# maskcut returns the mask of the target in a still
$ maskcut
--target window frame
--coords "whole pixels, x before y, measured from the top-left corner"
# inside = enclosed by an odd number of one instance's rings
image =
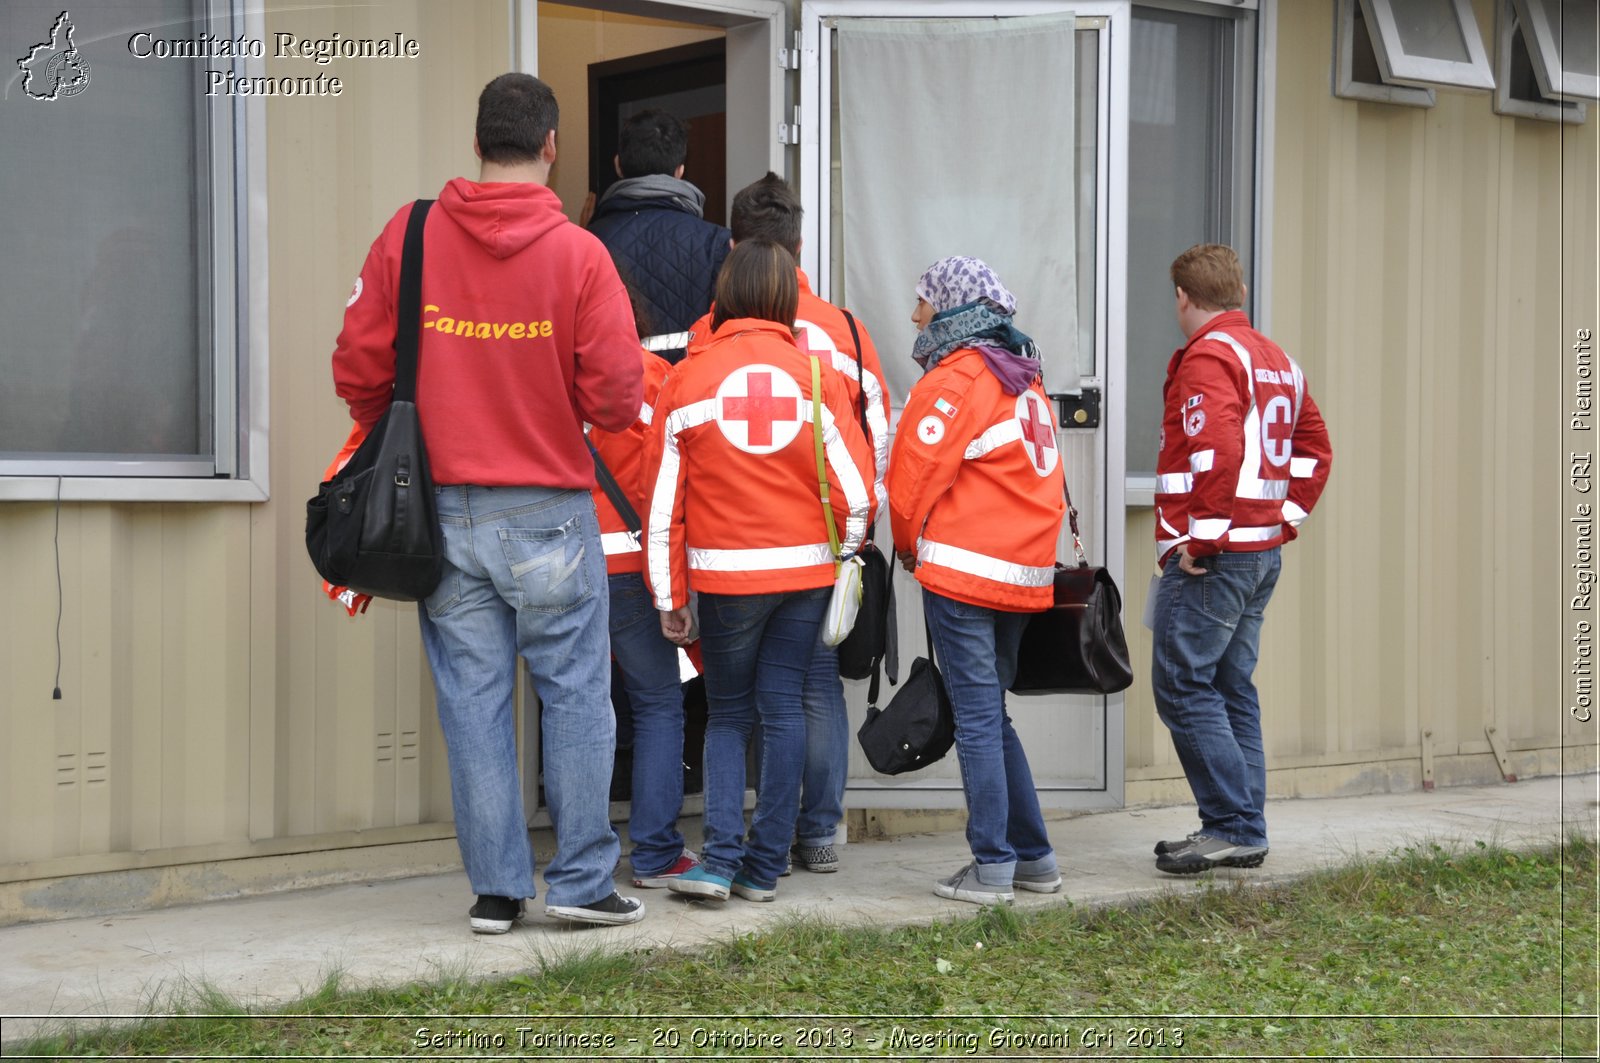
[[[200,300],[209,324],[202,324],[202,357],[212,379],[210,458],[156,455],[29,455],[0,460],[0,500],[127,501],[265,501],[269,497],[266,143],[265,100],[260,97],[199,97],[201,135],[196,138],[196,166],[202,166],[210,203],[199,213],[199,231],[210,246],[209,283]],[[260,7],[240,0],[198,0],[197,9],[217,36],[265,39],[265,16]],[[265,76],[265,60],[247,57],[232,61],[240,78]]]
[[[1496,0],[1495,68],[1497,83],[1493,98],[1493,109],[1496,114],[1571,124],[1582,124],[1586,121],[1587,107],[1583,102],[1549,98],[1534,100],[1512,95],[1511,66],[1514,54],[1516,29],[1522,28],[1523,46],[1538,79],[1538,60],[1529,46],[1527,29],[1520,16],[1520,2],[1514,6],[1512,0]]]
[[[1563,64],[1560,43],[1548,3],[1543,0],[1514,0],[1514,4],[1542,94],[1553,102],[1581,104],[1584,99],[1600,100],[1600,74],[1592,76],[1567,70]]]
[[[1492,91],[1496,86],[1488,55],[1468,0],[1446,0],[1453,12],[1468,53],[1466,61],[1443,60],[1406,53],[1394,11],[1395,0],[1359,0],[1383,78],[1387,83],[1420,87],[1435,85],[1473,90]]]
[[[1333,94],[1337,97],[1362,101],[1428,108],[1436,105],[1436,92],[1432,89],[1357,80],[1354,74],[1354,56],[1359,34],[1365,34],[1369,46],[1377,53],[1363,15],[1359,31],[1356,24],[1359,11],[1358,0],[1338,0],[1335,11],[1335,50],[1333,74]]]

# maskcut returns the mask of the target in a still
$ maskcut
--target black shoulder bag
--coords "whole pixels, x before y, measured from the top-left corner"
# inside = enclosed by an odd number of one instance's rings
[[[880,667],[886,667],[892,684],[898,678],[897,640],[891,562],[875,544],[870,529],[858,554],[864,563],[861,575],[862,598],[855,626],[838,648],[839,674],[845,678],[857,680],[872,678],[868,701],[874,705],[878,700]],[[872,438],[866,419],[865,375],[860,336],[855,320],[848,310],[842,310],[850,330],[855,347],[858,373],[858,413],[863,434],[871,444]]]
[[[1121,594],[1106,567],[1089,565],[1081,543],[1077,513],[1063,480],[1063,484],[1077,565],[1069,568],[1058,563],[1054,577],[1054,606],[1030,617],[1021,639],[1016,676],[1009,690],[1018,696],[1067,693],[1112,694],[1130,687],[1133,678],[1121,616]]]
[[[306,543],[313,564],[325,581],[376,597],[402,601],[424,600],[437,586],[442,575],[443,544],[426,452],[415,401],[420,325],[420,296],[424,222],[433,200],[417,200],[413,206],[404,238],[398,306],[395,386],[390,406],[343,469],[320,487],[318,494],[307,502]]]
[[[874,771],[886,775],[896,775],[926,767],[944,757],[955,741],[955,725],[952,707],[940,674],[932,659],[931,631],[924,616],[929,655],[915,660],[904,683],[883,710],[870,706],[856,737]]]

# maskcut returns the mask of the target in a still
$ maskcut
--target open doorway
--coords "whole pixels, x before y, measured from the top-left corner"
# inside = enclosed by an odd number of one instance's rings
[[[684,177],[705,193],[705,218],[727,225],[726,153],[727,149],[725,42],[721,38],[588,65],[589,137],[589,192],[597,201],[617,178],[613,160],[621,126],[632,116],[646,109],[664,110],[685,123],[689,138]]]

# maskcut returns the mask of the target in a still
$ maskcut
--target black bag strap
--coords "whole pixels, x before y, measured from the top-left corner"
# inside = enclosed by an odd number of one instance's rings
[[[897,609],[893,586],[894,569],[898,563],[897,558],[890,556],[887,560],[887,577],[885,586],[886,602],[886,630],[884,654],[873,660],[868,693],[869,706],[876,706],[880,695],[882,674],[886,669],[891,685],[897,685],[899,672],[897,616]],[[930,631],[930,653],[931,649],[931,635]]]
[[[1081,542],[1078,518],[1078,512],[1073,504],[1070,494],[1070,488],[1067,483],[1065,473],[1065,468],[1063,468],[1063,478],[1062,482],[1074,549],[1079,568],[1088,567],[1088,561]]]
[[[642,532],[642,521],[639,515],[620,487],[603,459],[591,442],[589,448],[594,462],[597,480],[603,491],[631,533],[637,536]]]
[[[871,443],[871,438],[867,423],[863,358],[860,337],[857,325],[853,316],[849,311],[841,308],[850,331],[855,349],[858,373],[858,413],[863,434]]]
[[[397,321],[395,378],[393,400],[415,403],[419,356],[423,235],[425,221],[434,200],[419,199],[414,202],[408,221],[403,245]]]

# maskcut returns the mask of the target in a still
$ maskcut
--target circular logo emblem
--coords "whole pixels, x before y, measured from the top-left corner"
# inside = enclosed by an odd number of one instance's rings
[[[1042,478],[1054,472],[1059,460],[1059,450],[1056,444],[1055,426],[1046,401],[1033,391],[1027,391],[1018,396],[1015,408],[1016,415],[1021,427],[1021,440],[1036,473]]]
[[[51,58],[47,65],[45,78],[46,84],[51,86],[51,98],[63,98],[76,96],[89,86],[89,66],[82,58],[78,51],[75,50],[59,53]]]
[[[1184,430],[1186,435],[1192,437],[1197,435],[1204,427],[1206,419],[1204,411],[1197,409],[1188,415],[1184,423]]]
[[[362,278],[359,274],[354,283],[353,290],[347,301],[347,308],[353,305],[359,299],[363,292],[364,288],[364,283]]]
[[[1262,449],[1264,455],[1274,466],[1281,467],[1289,462],[1292,449],[1292,438],[1294,427],[1292,405],[1287,397],[1278,394],[1268,401],[1261,419]]]
[[[931,414],[926,416],[917,424],[917,438],[927,445],[935,445],[943,439],[945,434],[945,425],[940,417]]]
[[[798,383],[783,370],[767,364],[755,364],[739,368],[725,378],[716,393],[716,422],[723,436],[736,448],[752,454],[769,454],[786,447],[799,433],[803,424],[801,410],[806,401]]]

